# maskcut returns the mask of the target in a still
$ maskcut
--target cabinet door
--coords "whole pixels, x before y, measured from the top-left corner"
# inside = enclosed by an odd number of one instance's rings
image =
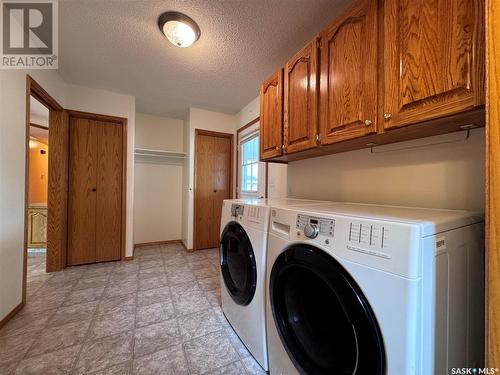
[[[386,0],[384,12],[384,68],[385,72],[384,105],[384,128],[392,128],[457,113],[484,103],[484,41],[483,0],[430,0],[420,1],[398,0]]]
[[[41,208],[39,209],[29,209],[28,214],[28,247],[32,248],[35,247],[46,247],[47,219],[47,208]]]
[[[358,3],[320,35],[320,48],[321,64],[320,87],[320,132],[322,144],[328,144],[369,134],[377,131],[377,55],[378,51],[377,16],[377,1],[369,0],[363,0]]]
[[[283,75],[282,68],[271,76],[261,85],[260,92],[260,159],[263,160],[282,155],[282,144],[283,124]]]
[[[317,90],[318,42],[316,38],[288,61],[285,67],[284,80],[285,95],[284,98],[284,137],[285,153],[293,153],[311,148],[317,145],[318,126],[317,111],[317,98],[318,94]]]

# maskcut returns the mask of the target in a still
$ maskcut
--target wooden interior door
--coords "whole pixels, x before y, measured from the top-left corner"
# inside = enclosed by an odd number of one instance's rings
[[[311,148],[317,145],[318,126],[317,109],[317,100],[318,94],[317,90],[318,48],[318,41],[315,39],[307,45],[286,63],[284,77],[284,87],[285,91],[284,100],[284,153],[293,153]]]
[[[362,0],[321,34],[320,50],[321,66],[320,95],[320,132],[322,144],[328,144],[366,135],[377,131],[377,58],[378,54],[377,11],[377,1],[371,0]]]
[[[122,197],[122,146],[123,128],[121,124],[76,117],[70,117],[69,183],[68,210],[68,265],[75,265],[120,259],[121,241]]]
[[[462,1],[448,0],[422,2],[418,1],[386,0],[384,4],[384,115],[384,128],[392,128],[464,111],[484,103],[484,0],[466,0]]]
[[[261,85],[260,92],[260,159],[263,160],[282,155],[283,135],[283,70],[279,69]]]
[[[196,129],[195,152],[195,207],[194,230],[194,250],[200,249],[218,247],[219,243],[221,214],[223,200],[231,198],[232,146],[232,135],[228,134],[202,131]]]

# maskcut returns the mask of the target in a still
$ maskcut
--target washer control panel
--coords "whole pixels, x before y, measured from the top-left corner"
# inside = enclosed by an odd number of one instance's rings
[[[315,217],[306,215],[298,214],[296,222],[296,229],[303,231],[307,238],[315,238],[319,235],[329,237],[333,237],[335,229],[335,220],[327,218]]]

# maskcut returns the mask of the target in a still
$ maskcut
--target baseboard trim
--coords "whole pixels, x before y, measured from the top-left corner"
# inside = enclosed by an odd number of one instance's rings
[[[182,243],[182,240],[178,239],[174,240],[159,241],[140,243],[134,244],[134,248],[152,246],[164,245],[171,244],[178,244]]]
[[[24,306],[24,302],[22,302],[18,305],[8,314],[0,321],[0,328],[1,328],[19,312]]]
[[[130,261],[134,259],[134,255],[128,257],[126,256],[124,259],[124,261]]]
[[[193,252],[195,250],[193,249],[188,249],[184,242],[184,241],[181,240],[180,242],[185,251],[189,252]]]

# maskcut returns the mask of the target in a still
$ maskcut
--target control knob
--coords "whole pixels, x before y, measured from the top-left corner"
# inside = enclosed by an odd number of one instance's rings
[[[309,223],[307,223],[304,228],[304,235],[309,238],[313,239],[317,237],[319,233],[319,230],[317,225]]]

